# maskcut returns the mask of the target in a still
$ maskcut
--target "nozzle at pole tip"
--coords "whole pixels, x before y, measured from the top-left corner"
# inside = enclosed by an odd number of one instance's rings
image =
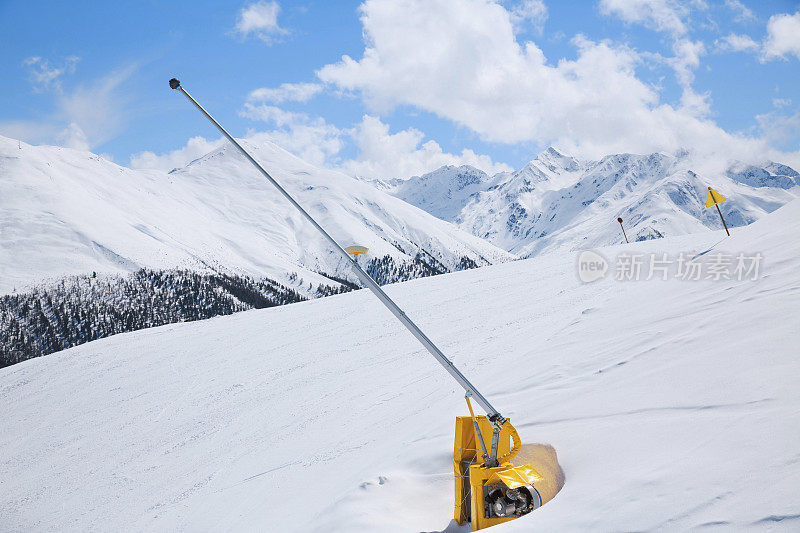
[[[174,89],[178,89],[180,86],[180,82],[177,78],[173,78],[169,80],[169,82],[170,88]]]

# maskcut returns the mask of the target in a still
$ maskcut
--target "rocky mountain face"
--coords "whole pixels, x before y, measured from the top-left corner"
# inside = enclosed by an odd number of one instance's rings
[[[629,154],[609,155],[597,161],[579,160],[549,148],[518,171],[490,176],[469,166],[444,167],[425,175],[402,181],[383,182],[382,187],[398,197],[506,250],[521,256],[529,256],[557,248],[575,249],[608,245],[619,242],[622,237],[617,218],[622,217],[630,240],[644,240],[723,227],[716,210],[705,208],[706,189],[711,185],[728,199],[720,207],[730,228],[745,225],[783,205],[798,195],[800,175],[790,167],[772,162],[757,167],[734,161],[724,172],[700,173],[688,153],[672,155],[657,153],[641,155]]]

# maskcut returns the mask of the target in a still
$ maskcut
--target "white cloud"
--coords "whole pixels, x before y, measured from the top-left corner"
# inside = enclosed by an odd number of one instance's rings
[[[33,144],[38,144],[51,141],[56,137],[60,130],[56,128],[52,125],[37,121],[17,120],[5,121],[0,122],[0,134],[7,137],[21,140]]]
[[[61,92],[61,77],[66,74],[73,74],[80,59],[78,56],[70,56],[64,59],[60,66],[52,66],[48,60],[38,56],[27,57],[23,62],[23,65],[29,68],[30,79],[33,84],[34,91],[39,92],[50,90]]]
[[[244,108],[239,114],[244,117],[268,123],[273,123],[280,127],[296,125],[309,122],[310,118],[307,114],[288,111],[278,107],[269,105],[259,105],[249,102],[245,104]]]
[[[629,23],[638,23],[655,30],[669,34],[673,39],[672,47],[674,56],[670,58],[663,58],[656,53],[651,56],[661,59],[673,69],[677,80],[683,90],[680,103],[680,109],[694,116],[701,116],[710,112],[710,93],[698,94],[693,90],[694,72],[700,64],[700,59],[706,52],[704,43],[700,41],[693,41],[688,37],[689,27],[687,21],[692,9],[707,9],[705,2],[701,0],[688,1],[670,0],[600,0],[600,12],[607,15],[615,15]]]
[[[129,166],[136,169],[156,169],[168,172],[173,169],[184,167],[192,161],[222,146],[226,141],[222,138],[215,140],[210,140],[197,136],[190,139],[184,147],[159,155],[151,151],[145,151],[132,155],[130,159]]]
[[[750,52],[760,52],[760,61],[765,62],[777,59],[788,59],[787,56],[793,55],[800,59],[800,12],[793,14],[780,14],[771,16],[767,24],[767,34],[760,44],[747,35],[731,34],[716,42],[717,50],[739,52],[743,51]]]
[[[340,163],[340,167],[350,174],[373,178],[390,178],[399,177],[404,178],[429,172],[446,165],[459,165],[468,164],[491,174],[512,169],[507,165],[493,162],[489,156],[476,154],[471,150],[465,149],[458,155],[447,153],[433,140],[424,141],[425,137],[424,133],[414,128],[403,130],[393,134],[389,130],[389,125],[384,123],[376,116],[364,115],[361,122],[350,132],[358,149],[358,157]]]
[[[800,132],[800,112],[793,115],[782,115],[776,112],[768,113],[756,115],[756,119],[764,137],[771,143],[776,144],[780,144],[795,138]]]
[[[277,128],[267,131],[250,131],[245,138],[253,141],[268,140],[275,143],[310,163],[321,166],[334,166],[332,162],[344,147],[344,132],[320,118],[313,119],[306,114],[289,112],[273,106],[248,104],[239,114],[244,117],[267,123]],[[194,160],[225,144],[225,139],[209,140],[199,136],[190,139],[185,146],[160,154],[149,151],[138,153],[131,156],[129,167],[141,169],[156,169],[167,171],[185,166]]]
[[[746,52],[756,51],[760,48],[759,44],[747,35],[742,35],[731,33],[716,43],[719,50],[733,51],[735,52],[748,51]]]
[[[677,80],[684,88],[690,86],[694,79],[694,70],[700,65],[700,59],[706,52],[704,44],[699,41],[692,41],[688,39],[679,39],[673,44],[674,57],[667,60],[668,64],[672,66],[675,71]]]
[[[80,150],[90,150],[91,145],[87,136],[83,129],[76,122],[71,122],[67,127],[60,131],[56,137],[57,144],[69,148]]]
[[[276,37],[289,33],[285,29],[280,27],[278,23],[278,15],[280,11],[280,5],[275,1],[266,1],[263,0],[249,4],[240,10],[235,27],[235,31],[243,38],[254,35],[266,43],[272,43]]]
[[[699,93],[695,92],[692,88],[688,87],[683,90],[680,101],[679,111],[688,115],[695,117],[704,117],[710,114],[711,110],[711,95],[710,91]]]
[[[137,65],[130,66],[114,71],[90,84],[77,87],[70,93],[58,97],[59,117],[68,123],[62,135],[66,146],[84,149],[88,149],[104,143],[119,133],[127,122],[127,114],[125,110],[127,98],[124,92],[119,90],[120,85],[128,79],[136,69]]]
[[[86,134],[78,124],[74,122],[64,123],[54,117],[50,117],[42,121],[10,121],[0,122],[0,135],[22,140],[31,144],[51,144],[81,150],[89,150],[92,146]]]
[[[771,16],[767,25],[767,36],[763,44],[762,53],[762,59],[765,61],[778,58],[785,59],[787,54],[796,56],[800,60],[800,11],[793,15],[787,14],[782,14]]]
[[[582,117],[608,117],[589,127],[603,137],[604,125],[632,120],[630,102],[656,103],[657,95],[652,88],[635,78],[634,67],[640,58],[628,48],[592,42],[582,37],[573,40],[579,51],[576,61],[561,60],[557,66],[548,65],[542,51],[533,43],[520,44],[516,41],[508,12],[497,4],[480,0],[462,0],[414,1],[401,5],[393,2],[370,0],[360,10],[367,45],[361,60],[344,56],[339,63],[324,66],[317,74],[321,79],[342,89],[361,93],[370,109],[380,111],[399,105],[409,105],[429,111],[470,128],[488,140],[508,143],[557,137],[566,128],[587,126]],[[441,23],[448,20],[445,32]]]
[[[687,38],[679,38],[673,44],[674,57],[665,59],[667,63],[673,68],[677,81],[682,88],[682,92],[679,109],[694,116],[704,116],[710,112],[710,91],[699,95],[692,86],[694,79],[694,73],[700,64],[700,59],[706,52],[705,45],[700,41],[693,41]]]
[[[240,114],[245,117],[274,125],[279,127],[265,132],[249,134],[255,138],[266,138],[314,165],[338,168],[351,175],[373,178],[404,178],[434,170],[444,165],[456,165],[469,164],[490,173],[511,169],[507,165],[493,162],[489,156],[477,154],[471,150],[464,150],[458,155],[447,153],[433,140],[425,140],[425,134],[414,127],[391,134],[388,126],[375,116],[363,115],[361,122],[350,128],[338,128],[319,117],[313,118],[303,113],[295,113],[283,110],[274,106],[246,103]],[[355,158],[344,158],[342,154],[350,146],[357,152]]]
[[[271,105],[246,103],[240,115],[252,120],[261,121],[278,127],[266,132],[260,132],[263,136],[308,162],[318,166],[335,166],[338,156],[345,144],[343,137],[345,133],[334,125],[329,124],[321,117],[311,118],[307,114],[290,112]]]
[[[725,0],[725,6],[727,7],[735,13],[734,20],[737,22],[745,22],[757,19],[751,8],[750,9],[739,0]]]
[[[579,156],[596,157],[618,152],[673,151],[682,148],[742,158],[762,158],[771,150],[765,140],[723,130],[706,117],[709,94],[697,94],[688,84],[704,50],[703,44],[688,40],[680,15],[686,12],[673,2],[609,2],[608,8],[625,9],[625,5],[645,6],[645,15],[624,11],[631,20],[644,20],[679,37],[675,41],[676,56],[671,64],[686,85],[680,108],[662,103],[656,88],[638,79],[634,70],[643,57],[629,48],[578,36],[572,40],[577,49],[577,58],[550,63],[534,42],[518,43],[509,11],[489,0],[406,0],[401,3],[382,0],[367,0],[360,9],[366,47],[360,60],[345,56],[338,62],[319,69],[318,78],[342,90],[361,96],[370,110],[381,112],[405,105],[421,109],[470,128],[489,141],[512,143],[527,141],[557,145]]]
[[[513,170],[509,165],[492,161],[491,157],[466,149],[458,155],[447,153],[433,140],[425,140],[425,133],[413,128],[391,133],[389,126],[374,116],[364,115],[359,123],[350,128],[339,128],[318,117],[313,118],[303,113],[292,113],[269,105],[255,105],[247,103],[240,113],[241,116],[273,125],[278,127],[267,131],[249,131],[246,137],[251,142],[273,142],[304,160],[318,166],[338,169],[350,175],[368,178],[405,178],[426,173],[447,165],[471,165],[490,174]],[[209,140],[199,136],[191,139],[183,147],[160,154],[146,151],[131,156],[129,166],[138,169],[155,169],[166,171],[182,167],[225,144],[225,139]],[[350,147],[357,155],[346,159],[343,154]]]
[[[118,87],[137,69],[137,65],[130,65],[86,84],[80,85],[68,92],[59,90],[54,97],[56,111],[39,120],[33,121],[13,121],[0,123],[0,133],[32,143],[53,143],[76,149],[88,150],[109,140],[120,132],[127,121],[128,114],[126,111],[127,97]]]
[[[673,0],[600,0],[599,6],[602,14],[609,15],[616,15],[625,22],[642,24],[657,31],[666,32],[678,37],[687,34],[687,29],[684,19],[690,11],[683,3]]]
[[[284,83],[276,88],[261,88],[253,90],[248,96],[248,100],[254,102],[282,103],[285,102],[306,102],[321,92],[323,88],[321,84],[315,83]]]
[[[526,23],[529,24],[540,34],[543,30],[544,24],[548,17],[548,10],[543,0],[521,0],[511,9],[511,18],[512,22],[518,30],[523,28]]]

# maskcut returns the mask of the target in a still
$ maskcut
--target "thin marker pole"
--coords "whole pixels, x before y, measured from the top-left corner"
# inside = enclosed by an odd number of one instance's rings
[[[708,187],[709,193],[711,195],[712,199],[713,200],[718,211],[719,215],[721,219],[727,235],[730,236],[730,234],[719,207],[719,203],[717,203],[716,198],[714,195],[714,190],[710,187]]]
[[[620,217],[618,217],[617,221],[618,221],[621,227],[626,243],[629,243],[626,233],[624,229],[623,223],[623,219]]]
[[[353,269],[357,276],[390,311],[437,360],[479,405],[484,409],[490,419],[497,425],[503,424],[506,420],[438,348],[383,290],[313,218],[237,141],[183,88],[178,79],[174,78],[169,81],[170,88],[178,90],[237,148],[244,156],[323,236],[335,250],[341,254]]]

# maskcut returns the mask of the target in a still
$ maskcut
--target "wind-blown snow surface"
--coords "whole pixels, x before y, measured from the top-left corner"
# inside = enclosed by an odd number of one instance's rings
[[[367,291],[359,291],[324,299],[115,336],[0,370],[0,523],[5,531],[113,530],[430,531],[451,527],[453,416],[466,413],[461,389]],[[527,517],[497,527],[496,531],[643,531],[697,528],[795,530],[800,526],[800,403],[797,310],[800,304],[800,202],[795,201],[727,238],[718,231],[602,249],[609,260],[619,252],[705,253],[699,260],[721,251],[764,254],[759,281],[601,281],[582,285],[575,276],[576,254],[562,253],[389,286],[387,291],[517,427],[525,443],[548,442],[556,448],[567,482],[555,499]]]
[[[288,273],[297,272],[306,282],[336,284],[317,272],[339,276],[350,275],[344,262],[278,192],[229,144],[172,173],[126,169],[89,152],[46,146],[33,146],[0,136],[0,294],[63,275],[97,272],[127,272],[143,267],[155,269],[166,268],[215,269],[274,279],[288,285]],[[344,247],[355,243],[369,247],[372,258],[387,255],[400,262],[411,259],[421,247],[449,268],[455,266],[464,254],[481,265],[511,258],[509,254],[390,195],[340,173],[311,166],[270,142],[242,143]]]
[[[519,171],[491,176],[469,166],[446,166],[423,176],[379,183],[380,188],[509,251],[526,257],[561,248],[571,250],[610,245],[624,240],[616,217],[622,217],[630,241],[688,234],[722,226],[716,209],[705,209],[707,186],[713,186],[728,199],[721,207],[729,227],[747,225],[798,196],[800,174],[786,166],[775,163],[756,166],[736,162],[720,172],[715,165],[696,160],[689,152],[670,155],[658,153],[641,155],[627,154],[609,155],[598,161],[579,160],[549,148]]]

